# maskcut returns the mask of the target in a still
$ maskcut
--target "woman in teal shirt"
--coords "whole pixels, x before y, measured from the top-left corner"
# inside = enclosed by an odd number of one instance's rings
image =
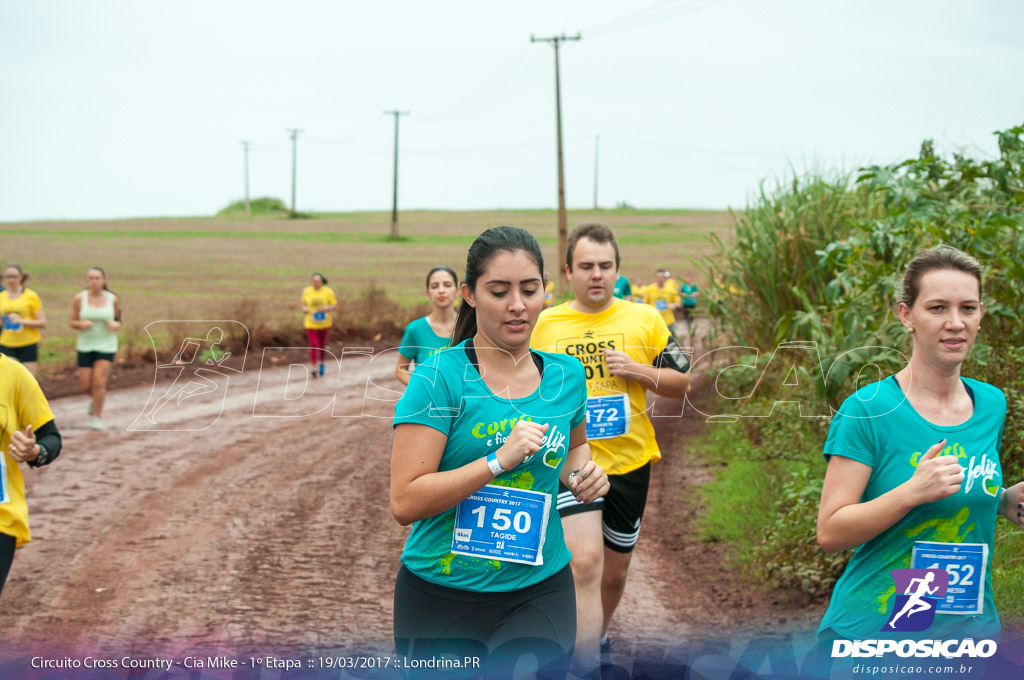
[[[415,369],[405,394],[396,407],[391,472],[391,511],[400,525],[412,524],[395,587],[394,630],[397,651],[408,659],[478,656],[509,671],[525,653],[537,658],[541,675],[564,675],[575,636],[575,595],[567,550],[554,504],[560,479],[585,503],[604,495],[609,487],[604,471],[592,462],[585,429],[586,384],[581,364],[568,356],[530,351],[530,334],[544,304],[543,261],[537,240],[525,230],[499,226],[480,235],[470,248],[452,347],[439,352]]]
[[[991,558],[997,512],[1023,528],[1024,482],[1005,488],[999,458],[1007,400],[998,388],[960,375],[961,366],[975,340],[983,313],[980,264],[968,255],[947,246],[922,251],[908,267],[898,312],[914,342],[909,364],[893,376],[862,388],[845,400],[831,424],[824,451],[828,463],[818,519],[818,541],[827,552],[857,548],[835,589],[818,633],[825,639],[910,639],[989,638],[1000,635],[1000,623],[992,596]],[[935,573],[889,572],[904,569],[940,569],[947,573],[940,580]],[[919,597],[933,594],[930,606]],[[947,580],[942,593],[936,581]],[[912,577],[921,578],[913,588]]]
[[[399,356],[396,364],[395,375],[403,384],[408,385],[413,365],[420,365],[436,352],[448,346],[455,323],[456,315],[454,304],[458,294],[458,277],[450,267],[438,266],[429,271],[426,281],[426,293],[432,304],[432,309],[429,315],[414,320],[407,326],[398,351]]]

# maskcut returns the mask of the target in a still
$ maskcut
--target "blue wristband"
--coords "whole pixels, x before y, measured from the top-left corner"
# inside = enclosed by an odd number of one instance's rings
[[[497,457],[496,452],[491,452],[487,454],[486,459],[487,464],[490,470],[495,477],[505,471]]]

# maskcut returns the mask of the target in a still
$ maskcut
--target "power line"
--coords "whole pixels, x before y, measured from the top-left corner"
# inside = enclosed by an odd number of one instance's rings
[[[625,19],[613,22],[609,22],[601,27],[589,30],[587,35],[606,35],[612,33],[641,29],[657,24],[662,24],[668,21],[693,12],[699,11],[720,3],[725,0],[698,0],[682,7],[673,7],[663,8],[658,12],[653,11],[649,14],[631,19]]]
[[[482,111],[486,110],[501,102],[505,101],[513,94],[532,82],[548,68],[546,61],[542,55],[537,55],[498,86],[463,108],[457,114],[453,113],[456,109],[450,109],[448,114],[435,116],[426,120],[430,122],[445,122],[464,119],[475,115]]]
[[[668,6],[677,5],[683,0],[668,0],[629,13],[613,20],[606,21],[583,29],[589,35],[600,32],[607,28],[619,25],[620,24],[661,10]]]
[[[529,47],[526,47],[511,60],[496,72],[495,75],[488,79],[483,86],[476,89],[466,98],[462,101],[436,115],[421,119],[426,122],[432,122],[445,119],[455,112],[465,109],[476,104],[475,100],[489,93],[488,90],[497,86],[502,82],[502,77],[526,55],[529,51]]]

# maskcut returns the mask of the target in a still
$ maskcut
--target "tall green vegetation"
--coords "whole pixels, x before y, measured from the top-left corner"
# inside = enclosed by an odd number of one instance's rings
[[[779,343],[793,340],[815,343],[819,365],[795,367],[800,386],[790,389],[827,402],[834,409],[865,380],[877,379],[879,374],[861,375],[860,367],[873,362],[884,375],[899,370],[904,360],[891,347],[909,355],[910,342],[895,312],[905,265],[922,249],[946,243],[975,256],[985,267],[983,296],[986,312],[981,333],[964,373],[1003,388],[1009,402],[1002,459],[1006,480],[1019,480],[1024,473],[1024,125],[997,133],[1000,157],[984,161],[955,153],[949,159],[937,155],[930,140],[922,143],[920,156],[897,164],[865,168],[856,176],[813,176],[798,178],[772,192],[763,191],[736,221],[736,245],[719,240],[707,267],[709,307],[734,343],[759,349],[754,371],[731,371],[731,390],[772,402],[765,385],[782,385],[790,366],[770,367],[768,358]],[[795,418],[797,432],[781,445],[764,448],[755,427],[746,432],[764,460],[783,458],[800,463],[795,467],[764,465],[758,474],[776,474],[785,490],[775,506],[777,521],[766,529],[755,547],[761,568],[780,585],[798,586],[829,579],[837,572],[835,561],[822,561],[801,542],[814,535],[814,513],[807,501],[819,493],[824,464],[820,454],[822,438],[808,436],[816,426],[804,418]],[[1018,604],[1017,619],[1024,618],[1024,604]],[[796,562],[793,569],[778,568]]]

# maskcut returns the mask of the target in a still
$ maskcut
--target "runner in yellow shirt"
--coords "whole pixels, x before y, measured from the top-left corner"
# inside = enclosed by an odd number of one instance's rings
[[[555,289],[555,283],[549,271],[544,271],[545,283],[545,290],[544,307],[549,308],[554,305]]]
[[[7,290],[0,290],[0,315],[3,329],[0,333],[0,353],[11,357],[22,363],[35,376],[37,369],[39,342],[41,338],[39,330],[46,327],[46,319],[39,296],[33,290],[23,287],[29,277],[18,263],[9,263],[4,272],[4,280],[7,285]]]
[[[675,310],[681,306],[682,300],[677,287],[669,282],[668,272],[664,269],[657,269],[655,282],[643,288],[644,303],[655,307],[659,312],[667,327],[671,329],[675,321]]]
[[[25,463],[32,468],[48,464],[59,455],[61,448],[61,437],[54,422],[54,416],[36,380],[23,365],[7,356],[0,354],[0,589],[1,593],[13,560],[15,549],[31,541],[24,482],[19,463]]]
[[[311,284],[302,290],[301,301],[301,308],[304,315],[303,323],[310,346],[310,355],[312,367],[311,373],[314,378],[321,377],[325,375],[326,339],[333,322],[331,312],[336,309],[337,301],[333,290],[327,286],[327,279],[318,272],[312,275]]]
[[[562,353],[576,357],[584,366],[588,385],[587,434],[595,462],[606,470],[612,487],[603,501],[587,506],[578,504],[567,489],[560,489],[557,504],[570,550],[577,593],[578,637],[577,660],[586,667],[596,661],[599,638],[605,647],[608,625],[622,595],[633,549],[637,540],[646,501],[651,465],[661,456],[647,412],[646,390],[669,398],[681,398],[689,387],[688,364],[661,316],[652,308],[613,297],[620,262],[616,238],[609,227],[599,224],[584,224],[574,229],[568,238],[566,272],[576,299],[543,311],[533,332],[531,346],[538,350]]]

